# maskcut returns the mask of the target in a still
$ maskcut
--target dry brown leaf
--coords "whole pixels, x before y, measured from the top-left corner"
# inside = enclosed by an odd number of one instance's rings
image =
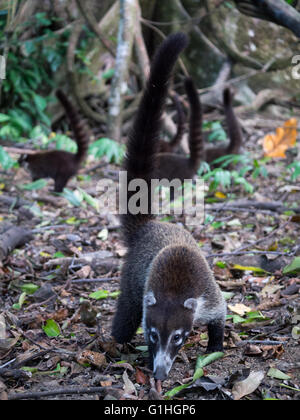
[[[139,384],[145,385],[147,382],[147,377],[141,370],[137,368],[136,371],[136,382]]]
[[[233,312],[241,316],[245,315],[247,313],[252,311],[252,309],[243,304],[237,303],[239,304],[232,305],[228,305],[228,308]]]
[[[132,395],[130,394],[135,394],[136,396],[137,392],[136,389],[134,385],[130,379],[129,378],[126,370],[125,370],[122,376],[122,377],[124,384],[124,390],[125,394]]]
[[[264,378],[264,372],[262,371],[258,371],[256,372],[251,372],[250,374],[245,380],[241,381],[235,383],[232,390],[232,393],[234,400],[238,400],[245,396],[250,394],[254,392],[258,387]]]
[[[95,352],[89,350],[85,350],[81,352],[77,358],[77,362],[82,365],[89,363],[99,368],[104,366],[107,364],[106,361],[105,355],[101,353]]]
[[[286,150],[290,148],[295,146],[297,138],[297,118],[292,118],[285,122],[283,126],[276,129],[276,134],[272,133],[273,134],[268,134],[264,137],[263,142],[263,146],[266,157],[277,158],[286,158]]]

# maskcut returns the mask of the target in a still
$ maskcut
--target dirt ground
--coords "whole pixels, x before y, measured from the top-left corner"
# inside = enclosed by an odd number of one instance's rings
[[[33,239],[14,251],[4,260],[0,269],[0,399],[122,399],[126,400],[167,398],[166,393],[181,384],[192,384],[171,398],[177,400],[243,399],[258,400],[264,399],[297,400],[300,396],[299,370],[300,366],[299,329],[300,321],[299,296],[300,279],[294,274],[284,274],[283,270],[299,253],[300,220],[296,213],[249,208],[212,212],[214,224],[204,229],[197,227],[191,231],[210,263],[222,290],[226,293],[228,312],[224,344],[225,356],[204,367],[204,376],[192,383],[197,357],[204,354],[207,336],[205,327],[196,327],[179,354],[167,380],[163,383],[161,393],[154,389],[147,366],[147,351],[141,329],[127,347],[113,345],[110,340],[110,330],[119,288],[120,268],[126,251],[122,243],[117,218],[98,212],[88,204],[79,207],[73,206],[64,198],[49,193],[49,186],[36,192],[20,190],[17,185],[32,181],[22,168],[2,175],[0,203],[1,222],[33,230]],[[253,194],[247,194],[241,186],[235,186],[222,196],[210,195],[218,201],[247,199],[262,202],[282,202],[289,208],[300,208],[300,190],[298,184],[292,182],[286,170],[287,160],[267,162],[268,176],[248,180],[255,186]],[[97,181],[105,175],[103,168],[69,183],[69,190],[79,186],[91,195],[95,194]],[[264,132],[256,131],[255,135],[248,136],[246,149],[259,158],[263,152],[258,140]],[[20,197],[35,205],[30,209],[15,202],[8,205],[1,201],[3,196]],[[238,384],[253,375],[259,378],[252,391],[246,381],[245,395],[237,393]],[[233,255],[234,251],[247,245],[257,253],[251,254],[247,248],[239,255]],[[87,253],[95,253],[91,259],[86,258]],[[111,165],[104,169],[119,170]],[[170,222],[177,223],[182,221],[173,218]]]

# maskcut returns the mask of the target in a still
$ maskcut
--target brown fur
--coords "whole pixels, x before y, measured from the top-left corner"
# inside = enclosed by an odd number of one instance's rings
[[[65,151],[55,151],[43,152],[31,155],[22,156],[19,162],[30,171],[33,181],[43,178],[52,178],[55,182],[54,192],[61,193],[71,177],[73,177],[78,171],[87,151],[89,137],[87,128],[85,124],[81,119],[78,113],[62,91],[58,91],[57,95],[65,109],[71,125],[78,147],[76,155]]]
[[[118,300],[117,309],[113,322],[112,335],[118,343],[124,343],[131,340],[142,320],[144,329],[145,338],[149,347],[150,367],[155,369],[154,374],[156,379],[164,380],[179,349],[175,342],[178,338],[179,333],[172,336],[176,330],[180,330],[180,344],[184,341],[191,330],[195,316],[203,322],[209,324],[209,340],[208,351],[222,350],[225,312],[224,301],[211,271],[196,242],[190,234],[182,228],[172,224],[153,221],[153,215],[140,213],[132,215],[129,211],[121,219],[125,242],[129,250],[123,266],[121,280],[121,294]],[[179,54],[186,44],[186,37],[182,34],[174,34],[166,39],[156,54],[152,63],[149,80],[138,110],[132,132],[129,138],[124,166],[127,171],[128,181],[138,178],[145,180],[149,187],[155,170],[161,118],[165,103],[171,71]],[[157,355],[169,345],[167,366],[157,365]],[[203,313],[198,314],[197,298],[203,300]],[[155,338],[153,328],[159,332],[159,344]],[[128,201],[135,194],[128,191]]]
[[[160,179],[164,178],[170,181],[173,179],[179,179],[182,181],[185,179],[192,179],[196,174],[204,153],[204,147],[202,135],[202,113],[201,104],[198,98],[198,94],[191,78],[187,78],[185,82],[185,86],[188,96],[190,104],[189,131],[188,144],[189,142],[190,155],[189,157],[169,153],[165,154],[163,153],[158,154],[158,165],[154,177]]]
[[[233,95],[229,88],[226,88],[223,93],[223,98],[225,117],[226,122],[228,129],[229,144],[226,146],[222,146],[207,148],[205,151],[205,161],[209,163],[213,162],[217,159],[227,155],[239,153],[243,143],[243,136],[241,127],[236,116],[234,112],[233,105]]]
[[[185,82],[186,91],[189,99],[190,107],[189,138],[190,157],[186,157],[172,153],[158,153],[158,165],[155,174],[155,178],[162,179],[164,178],[170,181],[173,179],[179,179],[182,181],[185,179],[191,179],[197,174],[201,161],[205,161],[211,164],[215,160],[221,157],[231,154],[238,154],[242,145],[243,141],[242,131],[239,123],[235,115],[232,103],[234,99],[229,88],[225,89],[223,93],[223,98],[225,117],[228,128],[228,132],[230,140],[228,146],[205,148],[204,143],[202,129],[202,109],[200,99],[196,87],[191,79],[187,78]]]
[[[169,142],[162,140],[159,141],[159,153],[176,153],[178,149],[184,133],[185,129],[185,116],[182,105],[179,98],[177,94],[175,94],[172,99],[174,103],[175,107],[177,111],[177,131],[175,135],[171,141]]]

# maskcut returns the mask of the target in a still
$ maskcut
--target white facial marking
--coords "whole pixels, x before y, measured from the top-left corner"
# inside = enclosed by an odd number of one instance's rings
[[[156,354],[153,365],[154,373],[158,368],[163,367],[165,370],[167,374],[170,370],[172,366],[173,362],[168,351],[160,349]]]

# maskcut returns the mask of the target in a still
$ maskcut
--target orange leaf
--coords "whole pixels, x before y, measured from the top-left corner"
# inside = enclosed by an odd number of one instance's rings
[[[283,127],[278,127],[276,130],[276,134],[272,133],[273,134],[268,134],[264,137],[263,142],[263,146],[266,157],[277,158],[286,158],[286,150],[290,148],[295,146],[297,138],[297,121],[294,117],[284,123]]]

